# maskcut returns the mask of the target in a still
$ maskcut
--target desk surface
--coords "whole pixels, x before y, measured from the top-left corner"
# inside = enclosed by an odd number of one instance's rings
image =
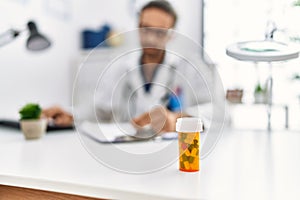
[[[49,134],[39,140],[31,141],[25,141],[22,134],[17,131],[1,128],[0,133],[0,184],[38,189],[94,197],[117,199],[247,199],[300,199],[300,132],[274,132],[270,134],[266,132],[251,132],[225,131],[222,138],[213,153],[201,162],[201,173],[185,173],[178,171],[177,163],[161,171],[149,174],[136,175],[121,173],[107,168],[96,161],[88,154],[80,143],[78,136],[72,131],[59,132]]]

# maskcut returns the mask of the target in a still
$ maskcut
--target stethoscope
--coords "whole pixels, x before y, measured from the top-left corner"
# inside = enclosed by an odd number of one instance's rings
[[[174,80],[176,68],[174,65],[168,65],[169,71],[167,81],[165,87],[166,88],[165,93],[160,99],[160,105],[164,107],[168,107],[167,106],[169,102],[170,98],[169,98],[172,93],[168,88],[174,85],[175,79]],[[134,92],[132,95],[132,99],[129,103],[129,112],[131,116],[129,117],[135,116],[137,112],[137,94]],[[149,92],[151,93],[151,88]],[[154,84],[156,83],[152,83],[150,84]],[[161,67],[163,66],[158,66]]]

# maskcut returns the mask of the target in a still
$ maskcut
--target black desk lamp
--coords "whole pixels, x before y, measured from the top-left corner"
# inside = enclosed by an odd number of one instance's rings
[[[29,21],[27,24],[27,28],[23,30],[19,31],[19,30],[10,29],[2,34],[0,34],[0,47],[5,45],[9,43],[19,36],[21,32],[26,31],[28,28],[29,32],[29,37],[27,40],[26,44],[26,48],[31,51],[38,51],[46,49],[51,46],[51,42],[45,36],[38,32],[37,26],[36,25],[33,21]]]

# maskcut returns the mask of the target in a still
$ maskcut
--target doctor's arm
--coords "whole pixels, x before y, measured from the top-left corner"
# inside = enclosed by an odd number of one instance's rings
[[[189,115],[184,113],[177,112],[173,112],[161,106],[158,106],[150,111],[143,114],[131,120],[133,125],[136,129],[140,129],[144,127],[145,126],[150,124],[152,128],[156,133],[173,132],[175,131],[176,123],[177,118],[184,117],[189,117]]]
[[[73,117],[71,113],[70,113],[58,106],[54,106],[42,110],[42,116],[43,118],[47,118],[48,122],[49,123],[53,123],[57,126],[71,126],[73,123]]]

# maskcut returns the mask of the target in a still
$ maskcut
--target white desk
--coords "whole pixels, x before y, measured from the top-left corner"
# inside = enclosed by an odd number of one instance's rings
[[[177,170],[177,163],[161,171],[152,174],[136,175],[126,174],[114,171],[103,166],[94,160],[84,149],[81,145],[78,136],[73,132],[63,132],[51,133],[39,140],[31,141],[25,141],[21,132],[0,128],[0,185],[18,186],[28,188],[93,197],[119,199],[229,199],[300,199],[300,132],[274,132],[270,135],[266,132],[247,132],[225,131],[223,136],[213,153],[201,163],[201,173],[184,173]]]

